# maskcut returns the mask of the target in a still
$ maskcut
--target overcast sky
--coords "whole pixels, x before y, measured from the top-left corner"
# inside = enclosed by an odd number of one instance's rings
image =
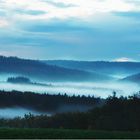
[[[86,60],[104,60],[127,61],[140,61],[140,0],[0,0],[0,55],[11,56],[16,56],[24,58],[43,59],[63,59]]]

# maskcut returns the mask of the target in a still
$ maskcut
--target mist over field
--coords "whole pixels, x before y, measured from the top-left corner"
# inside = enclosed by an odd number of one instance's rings
[[[34,115],[41,115],[42,114],[47,115],[51,115],[49,113],[45,113],[39,112],[29,109],[22,108],[16,107],[12,107],[10,108],[1,108],[0,111],[0,118],[11,118],[20,117],[24,117],[25,114],[29,114],[32,113]]]
[[[66,95],[72,97],[76,96],[77,97],[90,97],[101,98],[101,102],[93,106],[91,105],[86,105],[82,103],[76,105],[75,102],[71,104],[64,103],[64,105],[62,100],[59,108],[50,110],[52,111],[45,110],[45,112],[41,112],[33,105],[34,109],[29,107],[33,106],[29,103],[27,107],[26,104],[21,104],[21,106],[15,106],[21,103],[16,104],[17,99],[12,97],[6,97],[3,99],[8,101],[5,103],[0,107],[2,113],[1,117],[7,116],[8,117],[19,116],[23,117],[23,114],[30,113],[37,115],[38,114],[42,114],[46,113],[48,115],[52,115],[57,113],[70,112],[75,112],[77,111],[84,112],[97,105],[101,106],[100,105],[104,104],[104,100],[110,96],[115,92],[117,97],[121,96],[126,97],[139,93],[140,89],[140,63],[132,62],[116,62],[94,61],[64,61],[60,60],[54,61],[47,61],[37,60],[23,59],[16,57],[8,57],[0,56],[0,90],[7,91],[17,91],[26,92],[39,93],[39,95],[49,94],[50,95],[58,95],[58,97],[61,95]],[[13,98],[12,101],[14,105],[8,106],[11,104],[11,100],[6,98]],[[33,102],[34,105],[38,102]],[[6,113],[9,112],[10,116]],[[14,95],[18,97],[18,94]]]
[[[44,81],[41,83],[45,85],[31,84],[22,84],[18,83],[14,84],[15,83],[9,83],[6,81],[9,76],[11,75],[1,75],[0,82],[0,89],[9,91],[12,90],[23,91],[27,91],[36,92],[42,94],[46,93],[53,94],[65,94],[65,93],[71,96],[74,95],[78,95],[82,96],[83,95],[88,96],[92,96],[106,98],[109,96],[111,96],[114,91],[117,93],[117,96],[127,96],[132,95],[140,90],[140,88],[139,84],[131,82],[123,82],[118,80],[105,82],[46,82]],[[14,76],[16,76],[17,75],[12,75],[12,77]],[[37,81],[35,82],[39,82],[41,81]]]
[[[54,94],[67,94],[71,96],[74,95],[78,95],[93,96],[97,97],[106,98],[111,95],[115,91],[117,94],[117,96],[127,96],[132,95],[140,90],[140,73],[139,75],[140,67],[140,63],[132,62],[113,62],[95,61],[91,62],[87,61],[63,61],[59,60],[55,61],[38,61],[34,60],[22,59],[15,57],[2,57],[1,55],[0,60],[1,67],[0,70],[0,90],[6,90],[10,91],[11,90],[26,91],[37,92],[41,94],[45,93]],[[8,80],[9,78],[14,78],[10,80]]]
[[[38,93],[43,95],[44,94],[56,95],[60,94],[63,95],[67,94],[69,96],[74,96],[72,95],[79,96],[84,96],[89,97],[87,96],[93,97],[91,96],[103,98],[105,99],[113,95],[113,92],[116,92],[116,96],[120,97],[121,96],[127,97],[139,92],[140,90],[140,86],[138,78],[137,80],[131,81],[132,78],[129,78],[129,74],[131,76],[132,73],[128,74],[129,70],[127,74],[123,73],[124,74],[119,74],[123,72],[113,74],[111,70],[110,75],[108,76],[113,78],[104,77],[107,79],[99,80],[93,79],[93,82],[92,80],[88,81],[85,80],[80,82],[81,81],[73,81],[73,82],[66,78],[64,82],[57,80],[56,82],[49,80],[49,81],[44,79],[44,78],[40,79],[34,75],[26,75],[26,73],[9,73],[11,72],[4,73],[0,73],[0,90],[9,91],[28,91]],[[91,108],[90,106],[82,105],[66,105],[62,106],[58,109],[54,111],[48,112],[42,112],[36,111],[30,108],[18,107],[19,106],[12,107],[0,108],[0,117],[3,118],[12,118],[20,116],[20,117],[24,117],[25,114],[27,114],[31,113],[35,115],[45,114],[50,115],[63,112],[83,111],[87,111]],[[21,83],[22,81],[18,81],[18,76],[22,78],[19,80],[24,80],[24,77],[27,77],[29,81],[28,82],[28,83],[25,82]],[[10,77],[17,81],[7,81]],[[108,75],[105,72],[104,75]],[[132,75],[133,78],[136,75]]]
[[[56,94],[56,95],[60,94],[64,95],[65,93],[70,96],[74,96],[72,95],[79,96],[77,95],[84,96],[82,95],[89,96],[100,97],[105,99],[106,98],[110,96],[112,96],[112,94],[114,91],[118,94],[115,95],[119,97],[122,96],[127,96],[127,97],[136,93],[140,90],[139,84],[127,82],[129,83],[116,82],[112,83],[113,82],[103,83],[86,83],[88,82],[82,83],[68,83],[70,82],[62,83],[51,83],[52,86],[51,87],[34,85],[20,84],[15,84],[4,82],[0,82],[0,88],[1,90],[10,91],[14,90],[21,91],[29,91],[38,93],[42,94],[47,93],[51,95],[52,93],[52,95]],[[32,110],[33,109],[15,107],[7,108],[1,108],[0,111],[0,118],[12,118],[20,116],[20,117],[24,117],[25,114],[27,114],[31,113],[35,115],[39,115],[43,114],[50,115],[57,113],[64,112],[71,112],[79,110],[80,111],[87,111],[91,107],[79,105],[76,109],[76,105],[70,106],[65,106],[67,105],[63,106],[58,110],[54,112],[47,112],[45,113]],[[3,80],[5,79],[0,79]]]

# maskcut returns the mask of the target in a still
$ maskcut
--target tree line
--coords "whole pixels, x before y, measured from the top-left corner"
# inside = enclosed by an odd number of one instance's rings
[[[43,111],[45,112],[50,111],[54,111],[58,109],[59,109],[59,107],[67,105],[83,105],[91,107],[93,107],[97,105],[100,105],[103,101],[103,99],[87,96],[89,97],[83,96],[78,96],[72,95],[74,96],[68,96],[67,94],[61,95],[60,93],[57,95],[45,94],[47,93],[41,94],[32,92],[28,92],[12,91],[0,91],[0,108],[9,107],[18,107],[16,106],[20,107],[33,109],[37,111]]]
[[[92,109],[86,112],[76,112],[56,114],[52,116],[43,115],[35,116],[31,114],[26,114],[23,118],[17,117],[19,118],[9,119],[0,119],[0,126],[3,127],[7,127],[28,128],[55,128],[76,129],[82,129],[103,130],[110,130],[115,131],[113,130],[126,131],[140,131],[140,100],[139,95],[135,95],[127,97],[116,97],[114,93],[114,96],[111,96],[106,99],[106,103],[103,105]]]

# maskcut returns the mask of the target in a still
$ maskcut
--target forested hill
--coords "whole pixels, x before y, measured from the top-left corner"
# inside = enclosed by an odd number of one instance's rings
[[[31,77],[38,78],[46,80],[68,80],[66,79],[73,80],[81,80],[89,77],[90,74],[88,72],[84,72],[84,71],[70,69],[58,67],[59,66],[53,66],[42,63],[39,61],[34,60],[20,59],[16,57],[6,57],[0,56],[0,72],[3,73],[14,74],[18,74]]]
[[[49,65],[51,64],[46,64],[40,61],[36,60],[21,59],[16,57],[8,57],[0,56],[0,73],[15,74],[16,74],[29,77],[30,78],[36,78],[45,80],[50,81],[81,81],[96,80],[94,79],[99,80],[108,78],[108,77],[101,75],[99,75],[81,70],[77,70],[72,68],[73,69],[68,68],[64,68],[59,66]]]
[[[99,106],[104,103],[104,99],[101,99],[97,97],[96,98],[94,97],[78,96],[72,95],[74,96],[69,96],[65,94],[64,95],[58,94],[59,95],[42,94],[31,92],[9,91],[11,92],[5,91],[0,91],[0,109],[3,108],[17,107],[26,108],[32,109],[38,111],[49,112],[47,111],[54,113],[54,114],[58,112],[67,112],[72,111],[70,112],[79,111],[86,111],[91,108],[93,108],[97,106]]]
[[[115,74],[119,73],[121,74],[123,73],[128,74],[132,74],[139,73],[140,71],[140,62],[116,62],[100,61],[79,61],[63,60],[52,60],[46,61],[48,60],[42,62],[44,62],[44,63],[53,65],[60,66],[67,68],[73,68],[81,70],[82,68],[82,70],[91,71],[98,71],[98,73],[111,74]]]

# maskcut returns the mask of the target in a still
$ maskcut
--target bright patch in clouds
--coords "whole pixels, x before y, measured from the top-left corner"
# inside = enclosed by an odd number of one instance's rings
[[[120,58],[118,58],[113,61],[120,62],[129,62],[136,61],[130,58],[124,57]]]

